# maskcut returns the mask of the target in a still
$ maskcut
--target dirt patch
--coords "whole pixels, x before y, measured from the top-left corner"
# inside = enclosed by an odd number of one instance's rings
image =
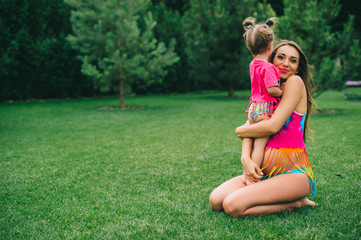
[[[146,108],[144,107],[133,107],[131,106],[122,108],[118,106],[106,106],[104,107],[100,107],[96,109],[101,110],[143,110]]]

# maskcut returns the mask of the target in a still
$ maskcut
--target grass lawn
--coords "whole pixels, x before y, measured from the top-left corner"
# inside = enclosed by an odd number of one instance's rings
[[[228,99],[225,92],[162,96],[147,96],[131,97],[126,100],[127,106],[144,107],[144,109],[122,110],[99,110],[100,107],[118,105],[118,98],[0,104],[0,239],[361,239],[361,202],[360,198],[361,182],[360,172],[361,140],[361,101],[345,101],[342,92],[328,92],[316,98],[319,108],[336,110],[336,113],[312,114],[309,125],[315,134],[315,143],[308,139],[306,146],[316,178],[317,195],[311,199],[319,203],[317,207],[253,218],[231,218],[223,213],[213,212],[208,203],[209,193],[222,182],[241,173],[240,159],[241,142],[234,133],[235,128],[245,122],[245,110],[249,100],[245,98]],[[245,92],[237,92],[238,96],[248,94]]]

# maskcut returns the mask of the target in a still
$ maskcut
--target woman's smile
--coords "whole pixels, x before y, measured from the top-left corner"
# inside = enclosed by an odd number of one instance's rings
[[[279,68],[279,71],[282,73],[287,73],[289,71],[287,69],[283,68]]]

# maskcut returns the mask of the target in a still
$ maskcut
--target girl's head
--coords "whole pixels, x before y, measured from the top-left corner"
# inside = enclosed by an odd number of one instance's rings
[[[277,44],[269,58],[269,62],[273,63],[279,72],[281,80],[281,83],[286,81],[290,76],[295,75],[300,76],[304,83],[306,89],[307,97],[307,113],[305,121],[305,126],[304,130],[312,136],[313,136],[312,132],[307,128],[307,122],[309,115],[310,115],[315,104],[312,95],[311,75],[308,69],[308,63],[307,59],[300,46],[296,42],[288,40],[282,40]],[[305,140],[305,133],[304,138]]]
[[[252,53],[254,56],[260,54],[264,53],[271,46],[272,46],[275,36],[272,28],[275,24],[276,22],[276,18],[271,18],[267,20],[265,24],[256,24],[256,19],[251,17],[247,17],[243,22],[243,26],[246,32],[245,32],[243,36],[247,47]]]

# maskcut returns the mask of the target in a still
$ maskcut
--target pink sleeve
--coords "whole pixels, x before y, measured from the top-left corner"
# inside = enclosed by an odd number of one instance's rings
[[[279,86],[278,80],[280,79],[279,73],[278,72],[276,68],[273,64],[270,64],[266,66],[264,70],[264,75],[263,77],[266,88],[277,86]]]

